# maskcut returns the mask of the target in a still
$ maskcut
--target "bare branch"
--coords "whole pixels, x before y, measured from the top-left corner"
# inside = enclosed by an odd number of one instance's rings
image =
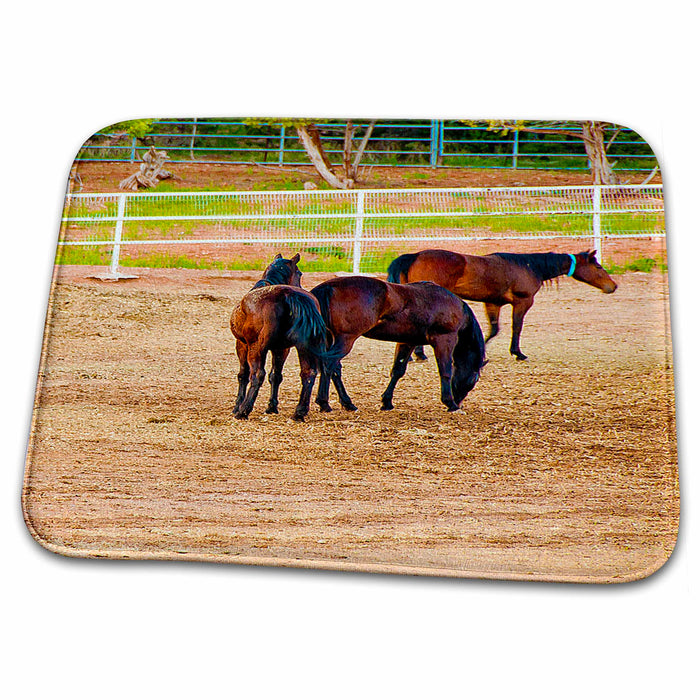
[[[350,178],[354,178],[352,162],[352,145],[354,134],[357,128],[357,127],[352,124],[352,121],[348,120],[345,125],[344,136],[343,163],[345,175]]]
[[[616,138],[621,132],[621,129],[618,129],[613,135],[610,139],[605,149],[606,153],[607,153],[610,147]]]
[[[659,167],[660,166],[656,165],[645,180],[641,183],[641,185],[645,185],[649,183],[653,178],[659,170]]]
[[[317,129],[314,124],[308,125],[297,124],[296,129],[300,139],[313,165],[324,180],[333,187],[339,189],[350,189],[353,183],[351,179],[347,178],[340,178],[333,172],[332,167],[322,147]]]
[[[142,162],[138,171],[120,182],[119,187],[121,189],[136,191],[140,187],[147,188],[151,188],[156,186],[160,180],[173,177],[173,174],[162,167],[167,160],[170,160],[166,151],[157,151],[152,145],[142,158]]]
[[[352,178],[356,177],[359,164],[363,156],[374,128],[376,120],[372,120],[369,124],[362,140],[359,146],[354,159],[352,167]]]

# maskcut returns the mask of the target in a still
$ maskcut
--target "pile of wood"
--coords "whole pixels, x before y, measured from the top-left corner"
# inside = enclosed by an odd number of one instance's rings
[[[160,180],[173,177],[173,174],[162,167],[169,158],[166,151],[156,151],[155,147],[151,146],[149,150],[142,158],[142,162],[138,171],[120,182],[119,188],[123,190],[128,190],[137,191],[139,187],[146,188],[151,188],[156,186]]]

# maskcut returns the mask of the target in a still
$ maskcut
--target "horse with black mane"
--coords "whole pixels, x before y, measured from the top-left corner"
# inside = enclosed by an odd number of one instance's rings
[[[327,346],[328,332],[315,297],[301,288],[301,272],[298,268],[299,253],[287,261],[279,253],[265,271],[263,276],[243,298],[232,312],[229,326],[236,340],[236,349],[240,364],[237,399],[234,408],[234,418],[246,419],[252,410],[260,388],[265,378],[265,363],[268,351],[272,354],[272,368],[270,374],[271,393],[266,413],[278,413],[278,392],[282,377],[282,369],[291,348],[296,347],[298,351],[302,389],[293,419],[303,421],[308,412],[313,386]]]
[[[382,396],[382,410],[392,410],[394,387],[404,374],[411,353],[418,344],[430,344],[434,349],[441,382],[441,400],[449,411],[455,411],[478,380],[484,362],[485,346],[482,331],[470,308],[459,298],[440,286],[427,282],[412,284],[391,284],[375,278],[351,276],[329,280],[310,290],[318,300],[325,323],[332,333],[334,340],[329,352],[330,360],[323,364],[316,401],[324,412],[330,411],[329,386],[333,380],[342,406],[347,410],[356,410],[342,382],[341,361],[351,350],[358,336],[397,343],[390,381]]]
[[[546,281],[565,275],[595,287],[607,294],[614,292],[618,286],[597,261],[595,251],[585,251],[577,254],[539,253],[526,254],[498,253],[482,256],[467,255],[445,250],[429,249],[416,253],[401,255],[392,262],[388,269],[388,281],[394,283],[408,283],[423,280],[436,283],[465,299],[483,302],[490,327],[486,342],[498,335],[500,310],[503,305],[512,304],[512,333],[510,353],[520,360],[528,359],[520,350],[520,338],[524,317],[533,304],[535,295]],[[416,355],[421,359],[426,359],[421,349]]]

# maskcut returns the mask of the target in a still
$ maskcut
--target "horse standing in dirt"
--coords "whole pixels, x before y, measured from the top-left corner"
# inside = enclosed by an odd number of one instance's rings
[[[238,378],[238,394],[234,409],[234,418],[246,419],[252,410],[260,388],[265,379],[265,363],[268,351],[273,355],[270,377],[271,393],[266,413],[278,413],[278,392],[282,377],[282,369],[291,348],[296,346],[299,356],[302,390],[293,418],[301,422],[308,413],[312,390],[327,343],[328,330],[323,320],[316,298],[301,288],[301,273],[298,268],[299,254],[288,260],[278,254],[262,277],[243,298],[232,312],[229,326],[235,338],[240,367]]]
[[[535,295],[546,281],[565,275],[590,285],[608,294],[616,291],[617,285],[598,262],[594,251],[587,251],[576,254],[540,253],[527,254],[495,253],[484,256],[465,255],[445,250],[430,249],[411,254],[401,255],[390,264],[388,271],[388,282],[404,283],[422,280],[431,281],[444,287],[464,299],[483,302],[490,327],[486,342],[498,335],[501,306],[508,304],[512,305],[512,333],[510,353],[520,360],[528,359],[520,350],[520,338],[524,317],[533,304]],[[421,359],[426,359],[421,347],[416,355]]]
[[[413,349],[420,344],[430,344],[434,349],[441,382],[441,400],[449,411],[455,411],[478,380],[484,361],[485,346],[482,331],[470,308],[456,296],[440,286],[427,282],[412,284],[391,284],[375,278],[352,276],[329,280],[310,290],[318,300],[325,323],[333,334],[334,342],[329,351],[330,361],[324,362],[316,401],[324,413],[331,410],[328,400],[330,380],[334,383],[342,406],[347,410],[356,410],[342,382],[340,362],[351,350],[359,336],[397,343],[390,381],[382,397],[382,410],[391,410],[395,385],[405,373],[408,360]]]

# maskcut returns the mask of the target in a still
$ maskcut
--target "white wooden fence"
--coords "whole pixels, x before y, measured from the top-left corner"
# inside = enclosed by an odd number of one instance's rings
[[[259,250],[262,263],[266,246],[292,246],[323,255],[337,255],[355,274],[372,269],[380,252],[403,252],[409,247],[446,246],[467,241],[570,238],[590,240],[602,259],[604,240],[618,238],[657,238],[665,236],[662,187],[658,185],[371,190],[336,191],[200,192],[76,194],[67,195],[59,246],[108,246],[111,250],[110,276],[118,278],[121,251],[127,246],[170,248],[215,245],[222,251],[245,245],[249,256]]]

